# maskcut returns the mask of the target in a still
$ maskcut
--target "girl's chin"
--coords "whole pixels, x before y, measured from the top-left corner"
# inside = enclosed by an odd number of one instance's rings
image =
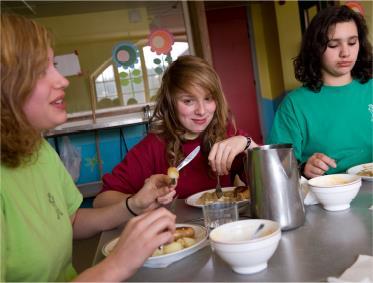
[[[67,115],[64,116],[59,118],[60,119],[56,119],[52,122],[54,123],[51,123],[51,127],[48,128],[51,129],[52,129],[63,124],[67,121]]]
[[[196,138],[200,135],[201,132],[188,132],[184,134],[184,138],[187,140],[192,140]]]

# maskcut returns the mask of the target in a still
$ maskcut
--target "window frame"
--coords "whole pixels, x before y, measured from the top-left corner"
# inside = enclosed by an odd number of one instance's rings
[[[104,61],[91,75],[89,80],[91,92],[91,97],[93,109],[92,108],[93,113],[100,112],[105,112],[105,109],[109,111],[114,108],[129,109],[136,105],[141,106],[141,110],[146,105],[154,106],[156,102],[151,101],[151,96],[150,92],[149,79],[148,71],[146,67],[145,58],[143,48],[147,46],[148,43],[146,39],[142,39],[135,44],[139,50],[139,58],[141,62],[140,66],[141,66],[142,77],[144,85],[144,92],[145,102],[132,105],[124,105],[124,99],[119,76],[118,68],[114,62],[111,57]],[[113,66],[115,85],[117,90],[117,94],[121,105],[117,106],[101,108],[97,108],[98,99],[97,95],[96,86],[96,80],[109,66]],[[175,36],[175,42],[183,42],[188,44],[188,49],[190,54],[190,45],[186,37],[179,37]]]

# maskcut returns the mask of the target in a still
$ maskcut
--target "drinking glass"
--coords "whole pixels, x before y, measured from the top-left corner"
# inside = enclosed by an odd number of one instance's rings
[[[203,206],[203,210],[204,222],[206,228],[210,231],[219,226],[226,223],[233,222],[238,220],[238,210],[236,202],[218,202],[216,203],[210,203]]]

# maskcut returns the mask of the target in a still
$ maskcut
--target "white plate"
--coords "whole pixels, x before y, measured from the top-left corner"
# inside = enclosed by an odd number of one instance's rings
[[[363,164],[352,167],[347,170],[347,173],[353,175],[357,175],[357,173],[358,173],[364,169],[368,168],[369,167],[373,167],[373,163],[365,163],[367,164]],[[372,181],[373,181],[373,177],[365,176],[361,176],[359,175],[363,180]]]
[[[187,256],[191,254],[208,245],[207,239],[208,235],[206,228],[199,225],[187,224],[176,224],[176,227],[191,227],[194,229],[196,242],[195,244],[187,248],[178,251],[173,253],[157,256],[149,257],[145,262],[143,266],[153,268],[163,268],[168,266],[174,262],[178,261]],[[118,242],[119,238],[116,238],[104,245],[102,249],[102,253],[106,256],[112,251],[117,242]]]
[[[197,201],[202,195],[203,194],[207,192],[214,192],[215,190],[216,189],[211,189],[209,190],[203,191],[192,195],[190,196],[185,200],[186,204],[191,206],[196,207],[202,208],[203,206],[204,205],[197,204]],[[224,192],[227,191],[231,191],[235,189],[237,187],[226,187],[222,188],[223,193]],[[237,201],[237,202],[239,206],[249,203],[249,200],[240,200],[242,201]]]

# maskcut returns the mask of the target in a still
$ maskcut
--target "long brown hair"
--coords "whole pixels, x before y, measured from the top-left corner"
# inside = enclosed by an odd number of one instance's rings
[[[17,15],[1,14],[1,120],[0,124],[1,130],[1,164],[14,168],[19,166],[24,162],[32,160],[33,153],[37,151],[40,146],[42,139],[41,132],[33,128],[27,119],[23,111],[25,103],[35,86],[38,79],[47,67],[48,61],[48,49],[51,45],[51,37],[48,31],[34,21]]]
[[[212,67],[204,60],[198,57],[188,55],[180,57],[171,64],[163,75],[162,82],[160,89],[158,90],[156,104],[153,116],[150,120],[151,124],[151,132],[155,133],[167,141],[167,159],[170,166],[175,166],[183,157],[182,148],[183,136],[187,132],[178,119],[176,104],[176,94],[183,92],[190,92],[193,87],[197,86],[203,89],[208,93],[211,94],[217,105],[213,119],[202,134],[202,151],[205,155],[209,152],[211,145],[218,141],[222,140],[226,137],[227,125],[229,117],[229,112],[226,100],[224,95],[219,77]]]

